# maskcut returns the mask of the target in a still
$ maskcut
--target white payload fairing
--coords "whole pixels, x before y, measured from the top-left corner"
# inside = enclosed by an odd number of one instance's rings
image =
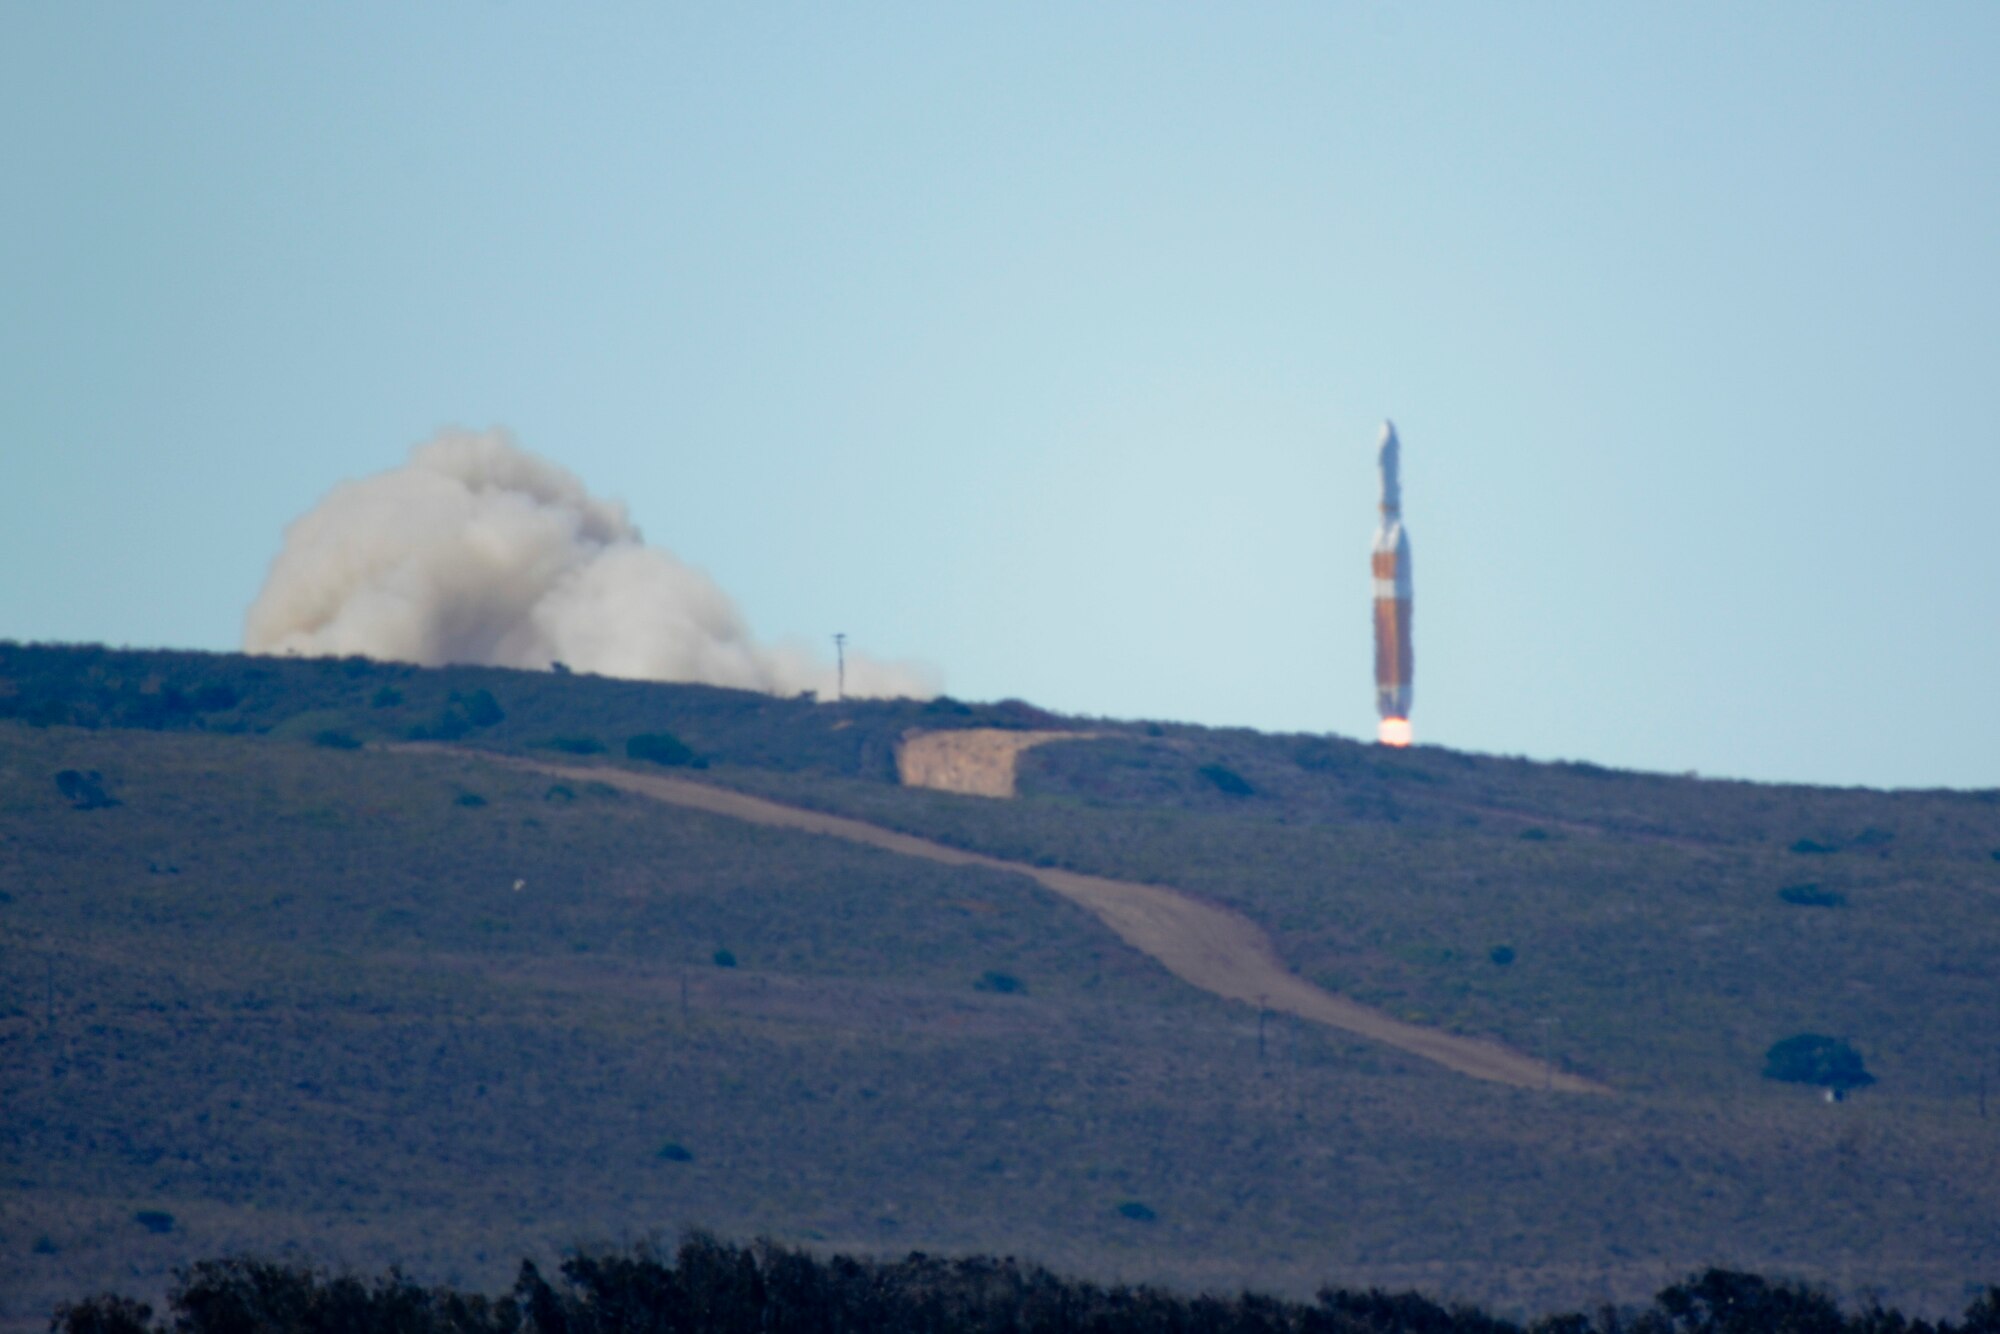
[[[1412,592],[1410,545],[1400,515],[1399,442],[1392,422],[1385,421],[1377,451],[1381,486],[1380,517],[1372,551],[1376,697],[1379,720],[1378,739],[1383,745],[1406,746],[1414,739],[1409,718],[1412,700],[1413,662],[1411,638]]]

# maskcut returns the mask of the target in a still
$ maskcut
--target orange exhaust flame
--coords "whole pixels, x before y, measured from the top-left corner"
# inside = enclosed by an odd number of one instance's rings
[[[1403,748],[1413,743],[1413,728],[1408,718],[1391,718],[1380,719],[1378,737],[1379,744]]]

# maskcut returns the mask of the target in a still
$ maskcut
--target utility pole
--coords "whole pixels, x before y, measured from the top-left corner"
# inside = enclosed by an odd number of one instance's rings
[[[844,643],[847,636],[843,633],[835,633],[833,638],[836,645],[837,661],[837,678],[836,701],[844,701]]]

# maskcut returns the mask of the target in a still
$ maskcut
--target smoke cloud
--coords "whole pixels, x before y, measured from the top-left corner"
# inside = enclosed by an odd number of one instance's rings
[[[706,683],[788,694],[810,689],[833,695],[835,665],[798,644],[759,645],[732,601],[707,575],[644,540],[620,503],[592,497],[574,474],[519,447],[505,431],[448,431],[414,449],[402,467],[339,485],[286,529],[284,544],[246,617],[245,648],[258,654],[362,655],[427,665],[480,664],[544,670],[557,660],[576,670],[627,678]],[[848,695],[929,697],[937,692],[931,673],[920,666],[847,655]]]

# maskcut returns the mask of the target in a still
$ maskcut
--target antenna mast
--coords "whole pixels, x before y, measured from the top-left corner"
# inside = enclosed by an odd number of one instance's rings
[[[834,633],[833,638],[836,645],[837,663],[837,674],[836,701],[844,701],[844,643],[847,636],[843,633]]]

